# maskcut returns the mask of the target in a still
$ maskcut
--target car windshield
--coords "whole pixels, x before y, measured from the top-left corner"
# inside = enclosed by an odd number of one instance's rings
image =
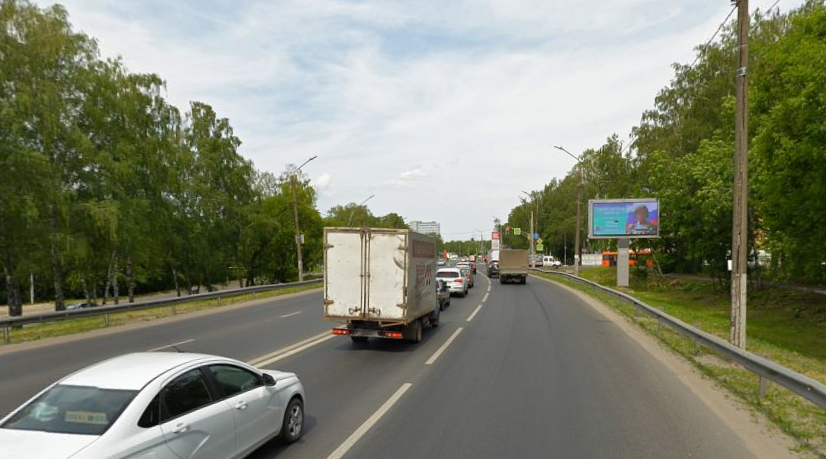
[[[0,428],[18,430],[27,430],[68,434],[102,435],[118,418],[136,395],[138,391],[101,389],[94,387],[58,385],[53,387],[34,400],[11,417]]]
[[[437,272],[436,276],[439,278],[456,278],[460,277],[460,273],[453,271],[439,271],[441,272]]]

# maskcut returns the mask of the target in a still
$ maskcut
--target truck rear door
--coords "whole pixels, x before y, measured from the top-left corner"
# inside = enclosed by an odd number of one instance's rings
[[[346,318],[353,317],[361,317],[363,313],[363,303],[364,279],[362,275],[365,268],[365,260],[363,255],[366,242],[364,236],[357,230],[352,231],[334,231],[326,232],[325,249],[325,308],[326,316]]]
[[[398,232],[369,232],[368,263],[368,290],[365,317],[380,320],[397,320],[404,319],[407,299],[405,295],[407,288],[407,248],[406,234]]]

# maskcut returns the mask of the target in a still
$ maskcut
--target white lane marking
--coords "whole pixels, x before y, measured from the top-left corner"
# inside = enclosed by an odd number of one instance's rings
[[[369,418],[334,451],[326,459],[341,459],[398,401],[411,386],[411,383],[405,383]]]
[[[483,303],[488,299],[489,293],[486,293],[483,298],[482,301]]]
[[[472,321],[475,316],[480,310],[482,308],[482,304],[479,304],[475,310],[473,312],[467,319],[466,321],[468,322]]]
[[[426,361],[425,365],[430,365],[434,363],[448,347],[455,339],[463,329],[462,327],[459,327],[447,341]]]
[[[249,361],[246,363],[252,366],[262,366],[268,363],[268,360],[275,359],[273,362],[288,356],[287,354],[292,355],[329,339],[335,336],[328,331],[314,336],[299,342]]]
[[[183,341],[182,341],[163,346],[147,350],[146,352],[154,352],[181,345],[190,343],[195,341],[195,339],[191,339]]]
[[[280,316],[281,318],[285,318],[297,315],[302,313],[302,311],[298,311],[296,312]]]

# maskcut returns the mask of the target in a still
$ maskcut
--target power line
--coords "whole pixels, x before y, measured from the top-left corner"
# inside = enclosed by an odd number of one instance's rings
[[[703,49],[706,49],[713,41],[719,33],[729,20],[738,7],[739,1],[734,5],[729,13],[724,20],[718,27],[712,36],[707,42],[703,48],[698,53],[690,67],[692,69],[700,58]]]

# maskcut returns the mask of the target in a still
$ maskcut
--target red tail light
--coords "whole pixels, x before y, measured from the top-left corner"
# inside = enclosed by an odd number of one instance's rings
[[[461,283],[465,280],[462,278],[457,278],[459,279],[455,279],[454,282]]]
[[[350,331],[345,329],[341,329],[335,328],[337,329],[333,329],[332,332],[335,335],[349,335],[350,333]]]
[[[401,332],[385,332],[384,335],[387,338],[400,339],[403,337]]]

